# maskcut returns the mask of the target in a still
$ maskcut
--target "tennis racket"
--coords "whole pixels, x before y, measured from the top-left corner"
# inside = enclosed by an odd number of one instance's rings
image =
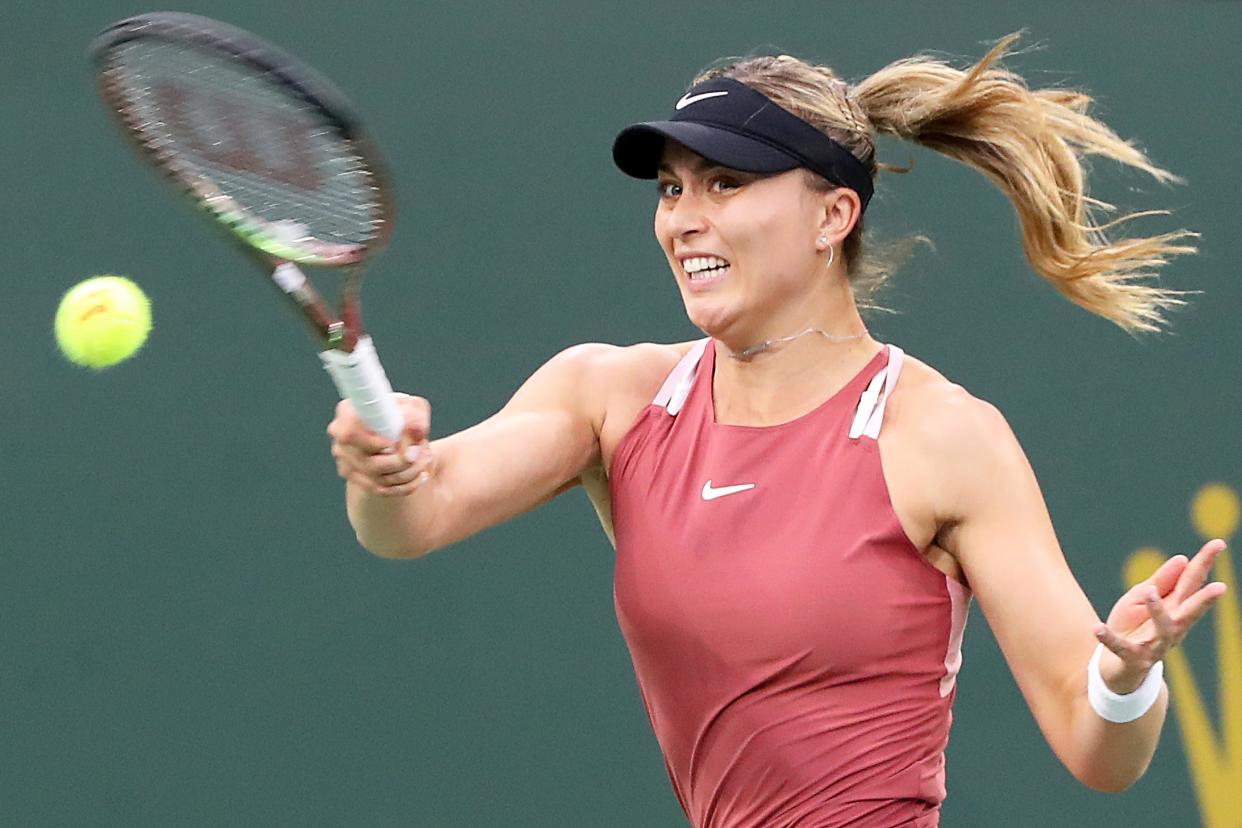
[[[192,14],[159,12],[129,18],[111,25],[92,42],[89,53],[97,69],[99,93],[142,158],[166,173],[189,198],[253,252],[273,281],[303,314],[320,342],[321,359],[342,397],[350,400],[367,428],[392,440],[399,436],[403,422],[371,339],[362,328],[359,295],[363,262],[382,247],[392,229],[392,199],[377,152],[366,138],[350,103],[333,85],[297,59],[239,28]],[[298,264],[336,268],[342,275],[340,314],[335,315]]]

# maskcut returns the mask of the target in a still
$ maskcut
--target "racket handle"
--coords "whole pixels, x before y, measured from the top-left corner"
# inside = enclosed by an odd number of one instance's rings
[[[391,440],[397,440],[403,430],[403,419],[397,406],[390,383],[382,367],[370,337],[365,335],[360,337],[354,350],[349,353],[332,349],[320,352],[320,358],[335,384],[342,399],[348,399],[353,405],[358,415],[370,430]]]

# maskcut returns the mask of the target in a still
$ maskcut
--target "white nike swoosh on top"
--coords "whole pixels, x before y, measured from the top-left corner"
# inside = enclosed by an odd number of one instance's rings
[[[756,484],[752,483],[732,485],[715,488],[712,487],[712,481],[709,479],[704,485],[701,493],[703,500],[707,501],[755,488]]]
[[[713,92],[709,92],[692,95],[687,94],[677,101],[674,109],[680,110],[700,100],[727,95],[728,91],[717,91]]]

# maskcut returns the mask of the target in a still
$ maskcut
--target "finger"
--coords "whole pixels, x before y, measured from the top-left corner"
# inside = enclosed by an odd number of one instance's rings
[[[361,471],[362,462],[365,456],[352,447],[339,443],[334,442],[331,446],[330,451],[339,469],[344,469],[348,472]]]
[[[338,419],[333,420],[327,428],[327,432],[334,445],[339,444],[355,447],[367,455],[390,453],[394,451],[394,442],[382,436],[366,430],[359,422]]]
[[[1153,587],[1160,589],[1154,582],[1155,574],[1152,578],[1139,582],[1125,592],[1119,600],[1118,605],[1132,608],[1138,611],[1140,617],[1146,609],[1149,594]],[[1143,621],[1139,620],[1134,622],[1136,626]]]
[[[1172,597],[1178,603],[1195,593],[1206,582],[1218,556],[1226,547],[1225,542],[1219,539],[1215,539],[1206,543],[1189,563],[1178,582]]]
[[[349,443],[357,446],[369,454],[389,453],[394,450],[395,442],[370,430],[358,416],[352,404],[347,400],[340,400],[336,407],[336,415],[327,428],[328,435],[335,441]]]
[[[412,494],[431,480],[431,475],[425,470],[418,473],[413,480],[403,484],[395,486],[381,486],[376,489],[377,493],[389,497],[403,497]]]
[[[403,451],[402,456],[405,461],[421,469],[429,467],[434,459],[432,450],[429,442],[425,439],[417,443],[407,446]]]
[[[420,465],[409,465],[398,471],[382,475],[377,478],[377,482],[384,487],[394,487],[403,485],[412,482],[420,476],[427,473],[425,468]]]
[[[370,493],[377,493],[381,487],[376,481],[364,474],[352,469],[342,475],[348,483]]]
[[[370,431],[360,424],[359,427],[350,432],[345,441],[357,447],[369,455],[379,455],[395,453],[396,443],[383,436]]]
[[[1157,570],[1146,582],[1157,588],[1161,596],[1167,596],[1174,591],[1184,574],[1189,563],[1187,556],[1180,554],[1173,556],[1166,561]]]
[[[429,402],[424,398],[405,395],[398,395],[397,402],[404,421],[403,432],[409,442],[415,444],[425,441],[430,434],[431,410]]]
[[[404,483],[411,479],[419,472],[429,469],[433,458],[429,444],[425,441],[419,444],[406,446],[403,450],[393,454],[373,455],[365,458],[363,469],[380,479],[386,485]]]
[[[1179,607],[1176,616],[1183,630],[1183,636],[1208,612],[1218,599],[1227,592],[1227,585],[1221,582],[1214,582],[1205,586],[1189,598]]]
[[[364,467],[367,472],[377,477],[381,477],[406,472],[414,465],[404,453],[382,454],[366,456]]]
[[[1163,657],[1164,651],[1179,643],[1184,636],[1184,631],[1181,627],[1170,615],[1158,593],[1152,587],[1147,596],[1147,607],[1156,630],[1156,640],[1151,643],[1156,650],[1155,658]]]
[[[331,449],[331,453],[338,463],[342,463],[352,470],[369,477],[377,478],[385,474],[395,472],[407,467],[408,463],[396,455],[386,454],[370,454],[348,443],[339,443],[333,442]]]
[[[1124,661],[1128,663],[1137,663],[1141,661],[1141,654],[1139,648],[1131,641],[1119,635],[1106,625],[1101,624],[1095,630],[1095,635],[1098,641]]]

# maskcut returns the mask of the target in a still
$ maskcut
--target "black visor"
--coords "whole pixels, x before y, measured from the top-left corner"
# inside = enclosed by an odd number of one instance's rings
[[[639,179],[656,179],[666,139],[672,139],[712,162],[744,172],[775,173],[801,167],[815,171],[831,182],[855,190],[864,210],[873,192],[872,168],[857,159],[850,151],[757,91],[732,78],[711,79],[691,88],[677,103],[671,120],[638,123],[621,131],[613,144],[613,160],[624,173]]]

